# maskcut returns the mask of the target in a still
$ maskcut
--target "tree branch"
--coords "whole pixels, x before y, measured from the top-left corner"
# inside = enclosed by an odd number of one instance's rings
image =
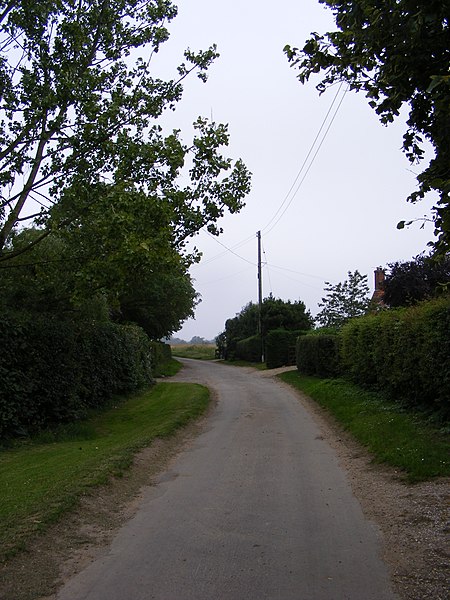
[[[45,113],[42,125],[42,133],[40,142],[39,142],[32,170],[15,206],[12,210],[1,231],[0,232],[0,252],[2,252],[8,237],[15,225],[22,209],[32,189],[38,173],[43,158],[43,154],[45,146],[52,135],[52,131],[46,131],[47,117]]]
[[[0,23],[2,23],[5,18],[15,5],[16,4],[15,0],[12,0],[2,13],[0,15]]]
[[[29,251],[33,247],[47,237],[51,232],[50,230],[46,230],[39,236],[29,244],[26,247],[9,252],[6,254],[3,253],[3,249],[0,255],[0,263],[11,259],[24,253]]]
[[[14,151],[17,146],[22,143],[25,137],[33,128],[39,119],[35,118],[33,122],[23,129],[16,139],[9,144],[9,146],[2,151],[0,151],[0,161],[6,158],[10,153]],[[27,139],[27,144],[29,141]]]

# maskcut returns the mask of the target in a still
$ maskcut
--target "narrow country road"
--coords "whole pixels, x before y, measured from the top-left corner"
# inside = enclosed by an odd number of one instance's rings
[[[205,383],[215,392],[217,403],[202,434],[172,462],[170,470],[161,475],[157,485],[147,489],[138,513],[119,532],[106,554],[68,582],[58,595],[60,600],[394,600],[386,568],[381,561],[378,534],[373,524],[366,521],[332,450],[322,438],[320,431],[294,392],[279,382],[256,371],[209,362],[183,360],[185,367],[175,380]]]

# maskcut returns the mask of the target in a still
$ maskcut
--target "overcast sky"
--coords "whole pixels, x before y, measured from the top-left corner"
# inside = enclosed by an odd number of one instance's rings
[[[228,156],[242,158],[252,173],[252,190],[246,200],[246,206],[239,214],[226,216],[221,222],[224,232],[217,240],[202,232],[195,239],[195,244],[203,253],[202,263],[192,267],[191,273],[202,299],[194,319],[189,319],[175,336],[190,340],[194,334],[211,340],[223,330],[226,319],[233,317],[250,301],[257,302],[257,231],[261,229],[263,249],[263,294],[293,301],[302,300],[314,316],[317,312],[326,280],[335,283],[346,279],[348,271],[358,270],[367,275],[372,292],[374,268],[398,260],[408,260],[424,250],[432,235],[432,225],[420,230],[419,225],[400,231],[395,228],[398,221],[419,218],[428,213],[431,200],[417,205],[406,204],[405,198],[416,186],[413,169],[401,151],[404,121],[384,128],[362,94],[332,88],[319,97],[313,80],[304,86],[298,81],[283,52],[285,44],[301,47],[312,31],[323,33],[335,28],[332,13],[316,0],[280,0],[275,4],[266,0],[178,0],[179,15],[169,26],[171,37],[158,53],[155,67],[169,77],[182,58],[184,48],[205,49],[215,42],[221,55],[210,69],[208,82],[204,84],[194,77],[186,83],[183,99],[174,113],[164,118],[167,126],[181,129],[188,139],[192,132],[191,124],[200,115],[228,124],[231,137]],[[335,98],[329,117],[323,122]]]

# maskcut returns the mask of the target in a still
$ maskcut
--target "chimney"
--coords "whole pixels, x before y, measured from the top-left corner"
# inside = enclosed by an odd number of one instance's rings
[[[374,271],[375,279],[375,291],[384,291],[384,286],[385,274],[384,270],[380,267],[379,267]]]
[[[385,274],[384,270],[379,266],[374,272],[375,278],[375,288],[372,297],[371,301],[373,305],[380,308],[385,306],[384,301],[384,288]]]

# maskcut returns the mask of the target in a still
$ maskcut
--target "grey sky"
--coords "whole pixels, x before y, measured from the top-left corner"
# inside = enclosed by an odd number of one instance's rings
[[[184,48],[204,49],[215,42],[221,55],[210,70],[208,82],[204,84],[192,77],[186,84],[183,99],[175,112],[165,117],[166,124],[190,136],[192,122],[200,115],[228,124],[231,136],[228,156],[243,159],[253,174],[252,190],[241,213],[225,217],[221,222],[224,232],[216,241],[203,232],[195,238],[195,244],[203,253],[203,261],[191,269],[197,291],[201,292],[202,302],[197,308],[195,320],[189,320],[176,335],[189,340],[194,334],[210,339],[224,329],[225,320],[235,315],[247,302],[257,300],[256,262],[257,258],[256,230],[261,230],[264,250],[263,292],[287,300],[303,300],[314,315],[323,293],[324,281],[344,281],[349,270],[367,274],[372,287],[374,269],[396,260],[406,260],[424,250],[433,233],[431,224],[423,230],[417,225],[408,230],[398,231],[396,225],[399,220],[421,217],[429,211],[431,199],[414,206],[406,203],[405,198],[415,187],[414,169],[401,152],[403,121],[384,128],[361,94],[339,92],[330,117],[342,98],[342,104],[302,184],[303,170],[292,191],[288,194],[323,122],[338,89],[334,87],[319,97],[314,81],[301,86],[283,53],[285,44],[300,47],[312,31],[324,32],[334,28],[333,14],[316,0],[279,0],[276,4],[263,0],[228,0],[224,2],[209,0],[178,0],[179,16],[168,26],[172,36],[156,56],[155,67],[168,77],[181,60]],[[330,124],[327,120],[318,142]],[[231,248],[239,257],[225,249],[221,244]],[[315,146],[306,167],[314,155]]]

